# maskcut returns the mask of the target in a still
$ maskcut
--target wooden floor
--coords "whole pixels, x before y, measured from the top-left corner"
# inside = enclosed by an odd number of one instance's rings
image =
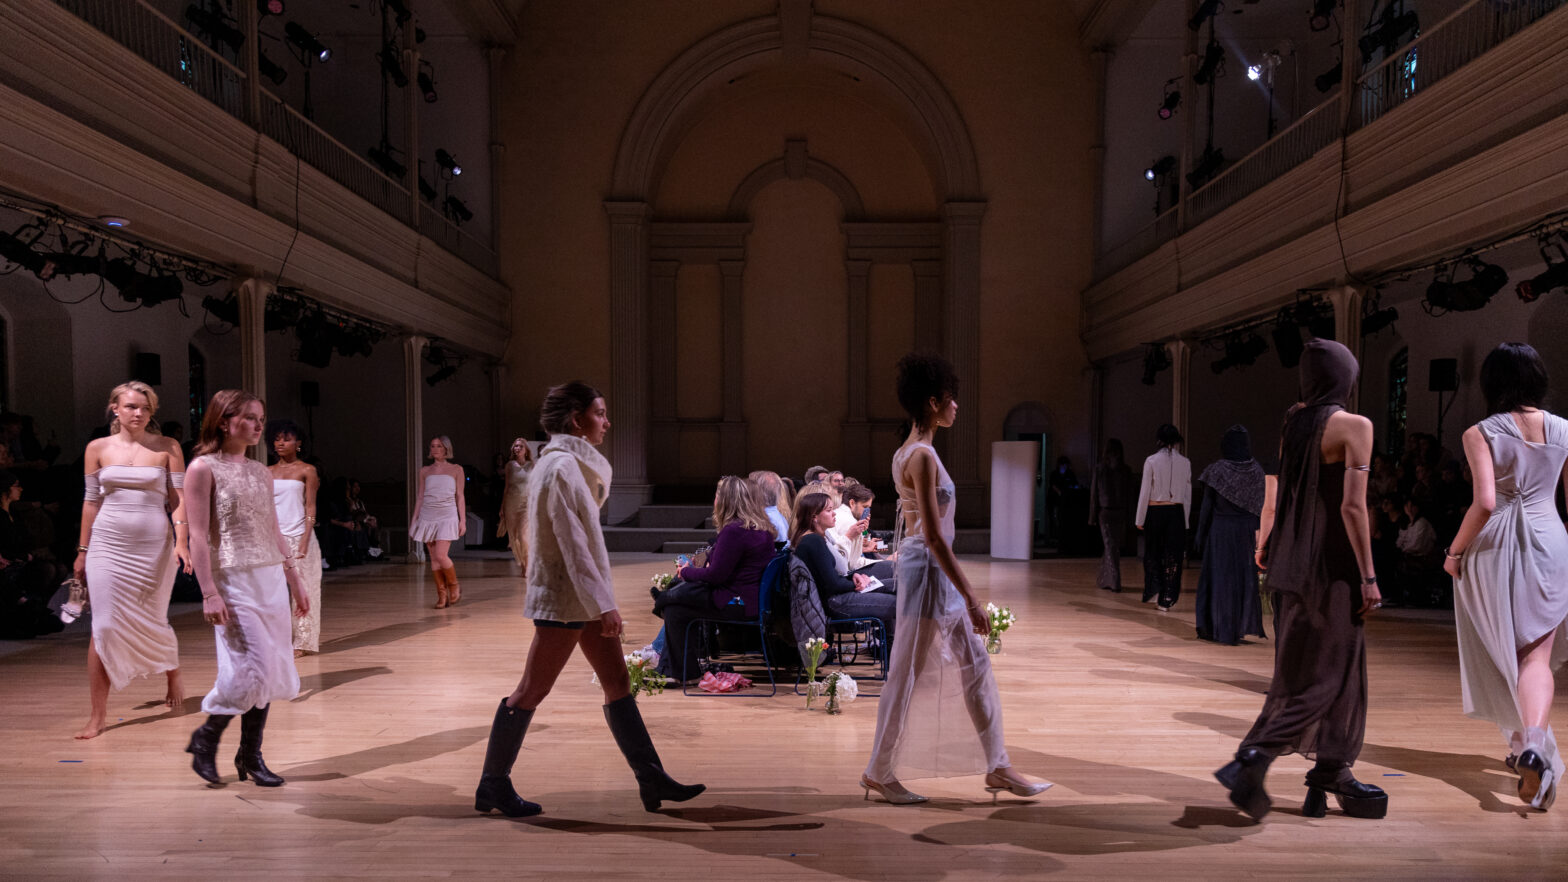
[[[536,717],[513,776],[521,793],[544,804],[546,814],[521,822],[474,813],[471,799],[494,706],[519,675],[530,634],[509,561],[460,561],[465,600],[455,610],[435,611],[428,572],[393,563],[330,574],[324,590],[323,653],[300,661],[302,695],[272,712],[264,752],[288,785],[270,790],[236,782],[226,761],[238,736],[232,729],[219,756],[229,784],[209,789],[190,771],[184,746],[215,668],[211,632],[193,611],[175,617],[190,698],[181,717],[148,705],[162,695],[162,681],[140,681],[111,698],[109,732],[89,743],[70,738],[86,716],[85,639],[77,634],[42,639],[0,660],[0,877],[323,877],[828,878],[924,880],[982,877],[1236,878],[1240,877],[1563,878],[1568,871],[1568,800],[1547,815],[1521,810],[1496,729],[1461,715],[1453,626],[1443,614],[1387,611],[1369,627],[1371,710],[1359,775],[1392,795],[1385,821],[1301,817],[1303,759],[1278,760],[1268,781],[1277,810],[1258,824],[1233,811],[1210,773],[1227,760],[1258,710],[1271,672],[1271,644],[1218,647],[1193,639],[1190,593],[1171,614],[1094,588],[1091,561],[1008,563],[967,558],[964,565],[982,596],[1011,606],[1020,619],[996,661],[1011,756],[1017,768],[1058,784],[1034,802],[1008,798],[993,807],[978,778],[909,782],[932,803],[903,808],[863,800],[855,781],[866,761],[875,721],[876,701],[862,698],[837,718],[811,711],[792,693],[757,699],[688,698],[672,692],[639,702],[667,767],[681,781],[705,781],[708,793],[656,816],[640,809],[633,780],[606,729],[587,665],[575,658]],[[617,555],[615,574],[632,647],[651,640],[659,623],[646,611],[648,576],[670,565],[656,555]]]

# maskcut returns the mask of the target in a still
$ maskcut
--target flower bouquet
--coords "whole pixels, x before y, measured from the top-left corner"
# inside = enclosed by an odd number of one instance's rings
[[[826,649],[826,642],[824,638],[815,637],[807,640],[803,647],[806,658],[807,672],[806,706],[810,710],[814,698],[819,694],[818,689],[820,685],[816,680],[816,673]]]
[[[651,578],[651,582],[654,589],[661,591],[667,590],[676,582],[676,577],[670,573],[660,573],[655,575]]]
[[[821,685],[823,693],[828,697],[825,709],[829,715],[836,715],[842,712],[841,705],[851,703],[858,695],[858,687],[853,677],[841,670],[829,674],[823,681]]]
[[[987,603],[986,608],[990,628],[986,643],[987,652],[991,654],[999,654],[1001,650],[1001,635],[1015,623],[1016,619],[1008,607],[998,607],[991,603]]]
[[[656,669],[660,657],[657,652],[645,648],[628,654],[624,657],[627,665],[632,695],[644,694],[651,695],[662,693],[667,685],[668,679]]]

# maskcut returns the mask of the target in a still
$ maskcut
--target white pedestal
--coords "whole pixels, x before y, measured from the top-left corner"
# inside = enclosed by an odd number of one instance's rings
[[[993,442],[992,448],[990,549],[991,557],[1026,561],[1031,558],[1034,515],[1034,497],[1040,453],[1039,441]]]

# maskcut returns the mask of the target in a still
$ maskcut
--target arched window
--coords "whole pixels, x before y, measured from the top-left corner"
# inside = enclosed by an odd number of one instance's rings
[[[1390,455],[1397,457],[1402,453],[1404,446],[1408,413],[1408,346],[1399,350],[1391,359],[1388,374],[1387,437],[1385,449]]]
[[[194,345],[188,345],[188,397],[189,437],[198,438],[208,396],[206,390],[206,358]]]

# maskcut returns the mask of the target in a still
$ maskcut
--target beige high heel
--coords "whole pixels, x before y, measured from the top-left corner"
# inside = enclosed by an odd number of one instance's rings
[[[870,792],[875,791],[885,799],[890,805],[909,805],[927,802],[928,798],[909,791],[896,781],[881,783],[872,780],[863,774],[859,783],[865,793],[865,799],[869,800]]]
[[[985,790],[993,795],[993,805],[998,804],[999,794],[1004,791],[1020,797],[1033,797],[1054,786],[1053,782],[1046,781],[1036,782],[1014,782],[1007,778],[996,773],[988,773],[985,777]]]

